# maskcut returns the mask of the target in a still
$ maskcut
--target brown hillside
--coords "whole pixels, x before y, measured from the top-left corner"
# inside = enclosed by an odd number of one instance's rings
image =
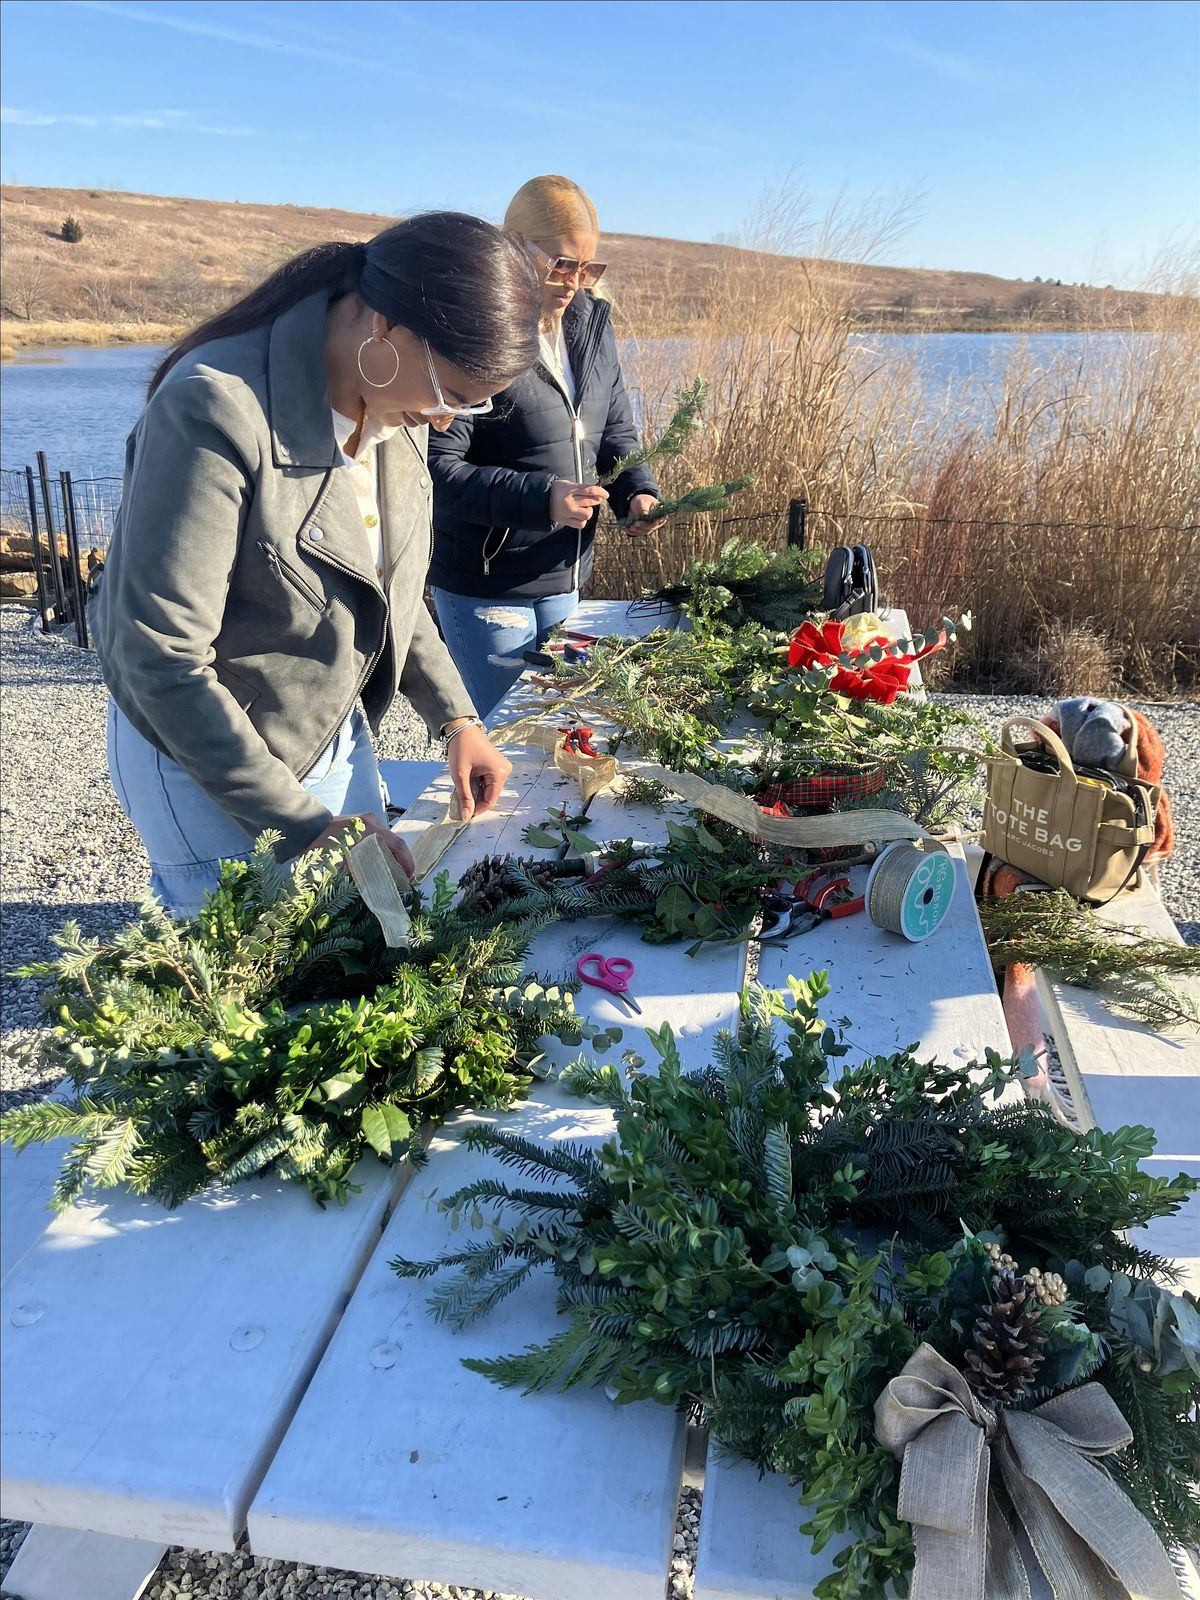
[[[388,217],[286,205],[271,206],[96,191],[5,186],[2,191],[3,223],[0,288],[6,349],[65,338],[86,342],[164,336],[167,329],[193,323],[288,256],[312,244],[333,238],[364,239],[388,223]],[[781,274],[807,273],[850,288],[856,309],[864,324],[945,329],[1048,325],[1066,328],[1139,322],[1158,297],[1144,294],[1007,280],[986,274],[777,259]],[[705,319],[710,288],[730,255],[745,256],[731,247],[606,233],[603,250],[611,264],[608,280],[626,326],[644,335],[684,328]],[[59,233],[68,214],[82,225],[82,240],[69,244]]]

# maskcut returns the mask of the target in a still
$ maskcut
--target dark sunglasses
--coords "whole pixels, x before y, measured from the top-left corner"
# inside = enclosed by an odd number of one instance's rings
[[[562,286],[577,278],[581,286],[590,287],[599,281],[607,269],[607,263],[602,261],[582,261],[567,257],[552,258],[535,245],[531,247],[537,257],[546,268],[544,281],[547,285]]]

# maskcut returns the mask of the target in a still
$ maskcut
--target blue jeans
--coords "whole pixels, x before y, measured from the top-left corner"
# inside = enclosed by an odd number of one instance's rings
[[[171,915],[186,919],[198,913],[205,895],[215,887],[221,860],[249,857],[255,841],[186,771],[145,739],[110,700],[107,730],[109,772],[121,808],[139,833],[151,862],[151,889]],[[357,708],[302,783],[334,816],[373,814],[384,822],[387,812],[366,716]]]
[[[554,627],[572,614],[578,606],[578,590],[534,600],[477,598],[456,594],[435,587],[432,591],[442,635],[480,717],[488,717],[528,665],[522,658],[523,651],[540,648]]]

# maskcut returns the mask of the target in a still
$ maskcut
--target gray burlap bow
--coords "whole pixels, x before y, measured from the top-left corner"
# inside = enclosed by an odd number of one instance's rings
[[[1089,1383],[1055,1396],[1031,1412],[993,1411],[974,1396],[961,1373],[924,1343],[876,1400],[876,1438],[901,1461],[898,1515],[912,1524],[917,1554],[910,1600],[1030,1600],[1029,1574],[1007,1517],[988,1487],[993,1459],[1055,1600],[1178,1600],[1181,1592],[1167,1554],[1149,1524],[1093,1458],[1116,1452],[1133,1437],[1118,1407],[1099,1383]]]

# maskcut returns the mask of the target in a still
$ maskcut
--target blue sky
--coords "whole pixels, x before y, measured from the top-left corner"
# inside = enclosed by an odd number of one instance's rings
[[[922,190],[919,217],[885,256],[890,263],[1133,284],[1165,241],[1194,232],[1200,216],[1200,7],[1191,0],[1012,0],[803,3],[710,0],[441,3],[344,0],[8,0],[3,6],[3,180],[393,212],[446,205],[497,218],[520,181],[541,171],[563,171],[586,186],[611,230],[704,240],[738,230],[763,189],[793,174],[805,181],[819,211],[843,191],[852,205],[875,191]]]

